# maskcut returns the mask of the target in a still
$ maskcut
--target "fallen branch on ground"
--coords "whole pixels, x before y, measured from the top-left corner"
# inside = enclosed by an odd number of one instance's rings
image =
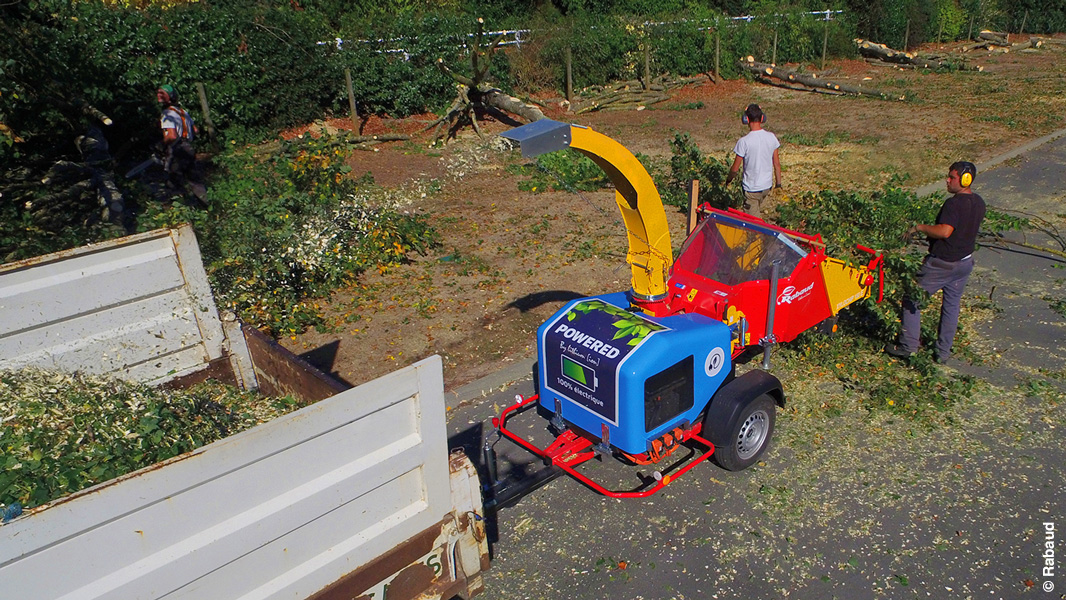
[[[662,102],[671,99],[667,91],[680,88],[693,83],[707,81],[707,77],[690,77],[674,78],[667,75],[656,77],[646,89],[641,81],[626,81],[604,86],[593,86],[582,91],[591,91],[597,95],[587,98],[581,98],[580,103],[575,102],[574,111],[578,114],[596,111],[629,110]]]

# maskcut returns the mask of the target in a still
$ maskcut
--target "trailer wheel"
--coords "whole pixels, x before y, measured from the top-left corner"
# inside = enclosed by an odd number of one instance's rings
[[[772,436],[775,419],[776,402],[767,394],[763,394],[752,401],[737,413],[736,418],[729,428],[729,443],[716,447],[712,458],[723,468],[730,471],[739,471],[747,468],[754,464],[768,447]]]

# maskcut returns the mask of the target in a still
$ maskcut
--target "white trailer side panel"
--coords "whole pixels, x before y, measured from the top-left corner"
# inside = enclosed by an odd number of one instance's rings
[[[0,598],[138,599],[175,598],[307,598],[388,550],[441,521],[452,509],[447,450],[441,360],[437,356],[185,455],[46,505],[0,527]]]
[[[29,366],[114,375],[133,380],[160,382],[204,367],[206,363],[224,355],[225,339],[192,229],[187,225],[174,230],[159,230],[0,266],[0,369],[14,369]]]

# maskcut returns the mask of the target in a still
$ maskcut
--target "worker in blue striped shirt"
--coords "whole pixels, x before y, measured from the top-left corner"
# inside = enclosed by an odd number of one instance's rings
[[[157,101],[163,106],[160,122],[163,134],[163,143],[165,151],[164,167],[168,175],[168,187],[191,193],[202,207],[206,207],[206,188],[195,172],[195,151],[192,145],[195,134],[195,125],[190,114],[178,104],[177,91],[170,85],[161,85],[157,91]]]

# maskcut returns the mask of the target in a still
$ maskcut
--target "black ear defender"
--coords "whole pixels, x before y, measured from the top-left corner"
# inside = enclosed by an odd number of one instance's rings
[[[757,104],[749,104],[745,111],[742,112],[742,123],[746,125],[750,123],[753,120],[759,123],[765,123],[767,119],[765,114]]]
[[[969,187],[973,182],[976,176],[977,172],[976,166],[972,163],[967,161],[959,161],[954,163],[949,167],[949,171],[955,171],[959,174],[960,184],[963,188]]]

